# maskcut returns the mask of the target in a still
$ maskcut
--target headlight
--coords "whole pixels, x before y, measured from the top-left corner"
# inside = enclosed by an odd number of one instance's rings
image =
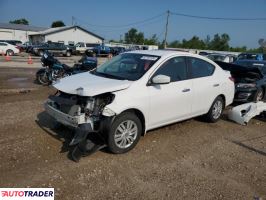
[[[103,115],[108,117],[116,115],[115,114],[115,112],[110,109],[106,107],[104,107],[102,114]]]
[[[256,87],[256,84],[252,83],[240,83],[236,84],[236,87],[239,88],[252,88]]]

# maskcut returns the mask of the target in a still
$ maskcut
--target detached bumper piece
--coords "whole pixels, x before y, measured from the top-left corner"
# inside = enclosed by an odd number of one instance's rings
[[[256,103],[248,103],[237,106],[231,109],[228,114],[228,118],[233,121],[242,125],[247,125],[248,122],[254,117],[261,114],[261,113],[266,112],[266,103],[260,101]]]
[[[88,156],[105,147],[106,147],[106,145],[102,138],[100,138],[100,137],[97,133],[93,132],[92,128],[90,124],[82,124],[76,129],[76,133],[69,145],[72,146],[74,146],[74,149],[70,152],[70,156],[73,161],[77,162],[79,161],[81,157]]]

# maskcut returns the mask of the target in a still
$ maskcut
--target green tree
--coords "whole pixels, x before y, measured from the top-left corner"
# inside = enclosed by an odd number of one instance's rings
[[[64,22],[60,20],[52,22],[51,27],[52,28],[58,27],[62,27],[65,26]]]
[[[228,51],[230,48],[229,44],[230,38],[228,34],[225,33],[220,36],[219,34],[215,34],[213,39],[210,42],[209,49],[213,50],[224,51]]]
[[[25,18],[19,18],[21,19],[12,20],[14,21],[9,21],[10,24],[18,24],[29,25],[28,19],[27,21]]]
[[[150,38],[145,38],[144,40],[144,44],[147,45],[158,45],[159,43],[158,39],[156,34],[155,34]]]
[[[138,30],[134,28],[132,28],[126,33],[125,34],[125,42],[131,44],[143,44],[144,42],[144,33],[140,32],[138,32]]]

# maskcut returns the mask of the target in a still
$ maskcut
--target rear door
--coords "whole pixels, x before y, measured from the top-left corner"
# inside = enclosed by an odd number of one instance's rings
[[[154,85],[147,86],[148,92],[149,92],[150,102],[149,120],[148,121],[149,125],[148,126],[152,128],[158,127],[162,125],[184,119],[189,117],[191,113],[192,86],[192,84],[188,77],[186,59],[185,57],[174,57],[164,62],[151,77],[151,79],[157,75],[165,75],[170,77],[172,81],[168,84]]]
[[[207,113],[212,104],[214,100],[220,93],[220,85],[221,87],[220,79],[216,76],[215,69],[216,67],[210,63],[202,59],[193,57],[188,57],[189,75],[189,77],[192,81],[193,94],[192,103],[192,115],[198,115]]]

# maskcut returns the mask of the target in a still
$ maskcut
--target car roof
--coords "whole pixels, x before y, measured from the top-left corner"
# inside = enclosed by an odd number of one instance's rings
[[[174,55],[189,56],[194,56],[196,55],[188,52],[175,51],[167,50],[133,50],[135,51],[130,51],[125,53],[131,53],[146,54],[150,55],[159,56],[161,57]]]

